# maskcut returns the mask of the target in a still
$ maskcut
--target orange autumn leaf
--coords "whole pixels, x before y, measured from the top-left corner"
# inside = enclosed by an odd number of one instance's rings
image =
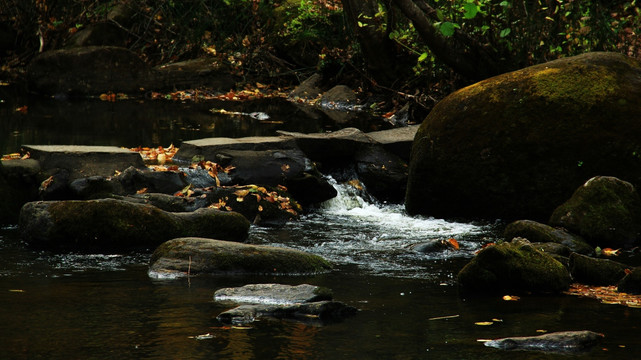
[[[612,250],[614,249],[609,248],[606,248],[602,249],[602,254],[606,256],[618,256],[620,252],[620,249]]]
[[[453,238],[451,238],[447,240],[447,243],[451,246],[456,250],[459,250],[460,248],[459,243]]]

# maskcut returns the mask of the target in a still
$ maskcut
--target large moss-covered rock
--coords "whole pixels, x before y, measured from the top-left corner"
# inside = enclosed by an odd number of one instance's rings
[[[617,284],[626,274],[627,266],[621,263],[607,259],[600,259],[586,256],[574,253],[569,256],[569,269],[574,281],[584,284],[609,286]]]
[[[484,293],[518,292],[541,293],[557,293],[568,289],[570,284],[570,276],[566,268],[559,262],[552,257],[535,249],[527,240],[517,238],[512,241],[490,246],[480,251],[458,274],[459,289],[465,294]]]
[[[504,231],[504,237],[506,241],[510,241],[516,237],[520,237],[525,238],[532,242],[549,243],[554,243],[563,245],[569,248],[571,251],[586,255],[594,255],[594,248],[589,245],[579,236],[569,233],[561,228],[557,228],[530,220],[518,220],[508,224]]]
[[[324,272],[332,268],[331,264],[320,256],[303,252],[298,250],[260,245],[243,244],[204,238],[178,238],[165,242],[154,251],[150,263],[150,276],[159,277],[173,277],[190,274],[194,275],[199,274],[304,274]]]
[[[575,191],[571,198],[555,209],[549,221],[551,225],[563,227],[582,236],[593,246],[620,248],[625,247],[632,247],[638,244],[641,237],[641,200],[635,188],[631,183],[612,177],[597,176],[589,180]]]
[[[38,246],[57,249],[79,251],[119,251],[138,248],[153,248],[170,239],[182,236],[207,236],[233,241],[243,241],[247,237],[249,222],[241,215],[237,213],[219,211],[215,209],[200,209],[190,213],[172,213],[161,210],[153,206],[112,199],[102,199],[83,201],[42,201],[26,203],[21,209],[19,222],[22,238],[29,243]]]
[[[588,53],[527,68],[488,79],[455,92],[437,104],[419,128],[413,145],[406,201],[408,213],[438,216],[461,216],[512,219],[525,218],[545,221],[553,209],[568,198],[574,190],[588,179],[597,175],[612,175],[636,184],[641,183],[641,146],[638,141],[641,136],[641,63],[622,54],[606,53]]]

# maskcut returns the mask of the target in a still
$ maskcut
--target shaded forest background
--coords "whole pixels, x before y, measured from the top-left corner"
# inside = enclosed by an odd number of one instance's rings
[[[555,59],[591,51],[617,51],[641,59],[641,12],[635,1],[555,0],[492,1],[486,0],[135,0],[0,0],[0,63],[2,73],[17,76],[33,57],[41,52],[67,46],[74,34],[92,24],[109,22],[121,29],[127,46],[151,66],[201,57],[209,57],[229,67],[234,74],[249,80],[284,86],[297,84],[313,73],[322,73],[326,82],[340,82],[367,93],[382,93],[429,108],[437,100],[459,87],[496,74]]]

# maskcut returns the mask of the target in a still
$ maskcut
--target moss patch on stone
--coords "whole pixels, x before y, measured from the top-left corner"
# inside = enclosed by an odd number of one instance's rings
[[[570,277],[566,268],[559,262],[550,256],[535,249],[529,242],[518,239],[510,243],[503,243],[488,247],[483,250],[464,267],[458,274],[459,289],[464,293],[490,293],[513,292],[549,293],[557,293],[568,289],[570,284]]]

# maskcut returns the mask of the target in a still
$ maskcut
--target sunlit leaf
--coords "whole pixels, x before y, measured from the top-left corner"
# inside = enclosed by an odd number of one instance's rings
[[[235,195],[239,197],[244,197],[248,195],[250,191],[251,190],[245,189],[239,189],[234,192],[234,196]]]
[[[494,322],[492,321],[485,321],[481,322],[476,322],[473,324],[480,326],[489,326],[494,324]]]
[[[148,190],[149,189],[145,187],[143,188],[142,188],[136,191],[136,194],[143,194],[147,192]]]
[[[450,246],[456,250],[459,250],[460,248],[459,243],[453,238],[451,238],[447,240],[447,242]]]
[[[606,248],[602,249],[601,253],[606,256],[618,256],[620,252],[620,249],[612,250],[614,249],[609,248]]]
[[[451,22],[442,22],[439,27],[439,32],[440,30],[441,34],[447,37],[454,35],[456,28],[460,26]]]
[[[506,295],[501,298],[505,301],[516,301],[520,300],[520,297],[518,296],[510,295]]]

